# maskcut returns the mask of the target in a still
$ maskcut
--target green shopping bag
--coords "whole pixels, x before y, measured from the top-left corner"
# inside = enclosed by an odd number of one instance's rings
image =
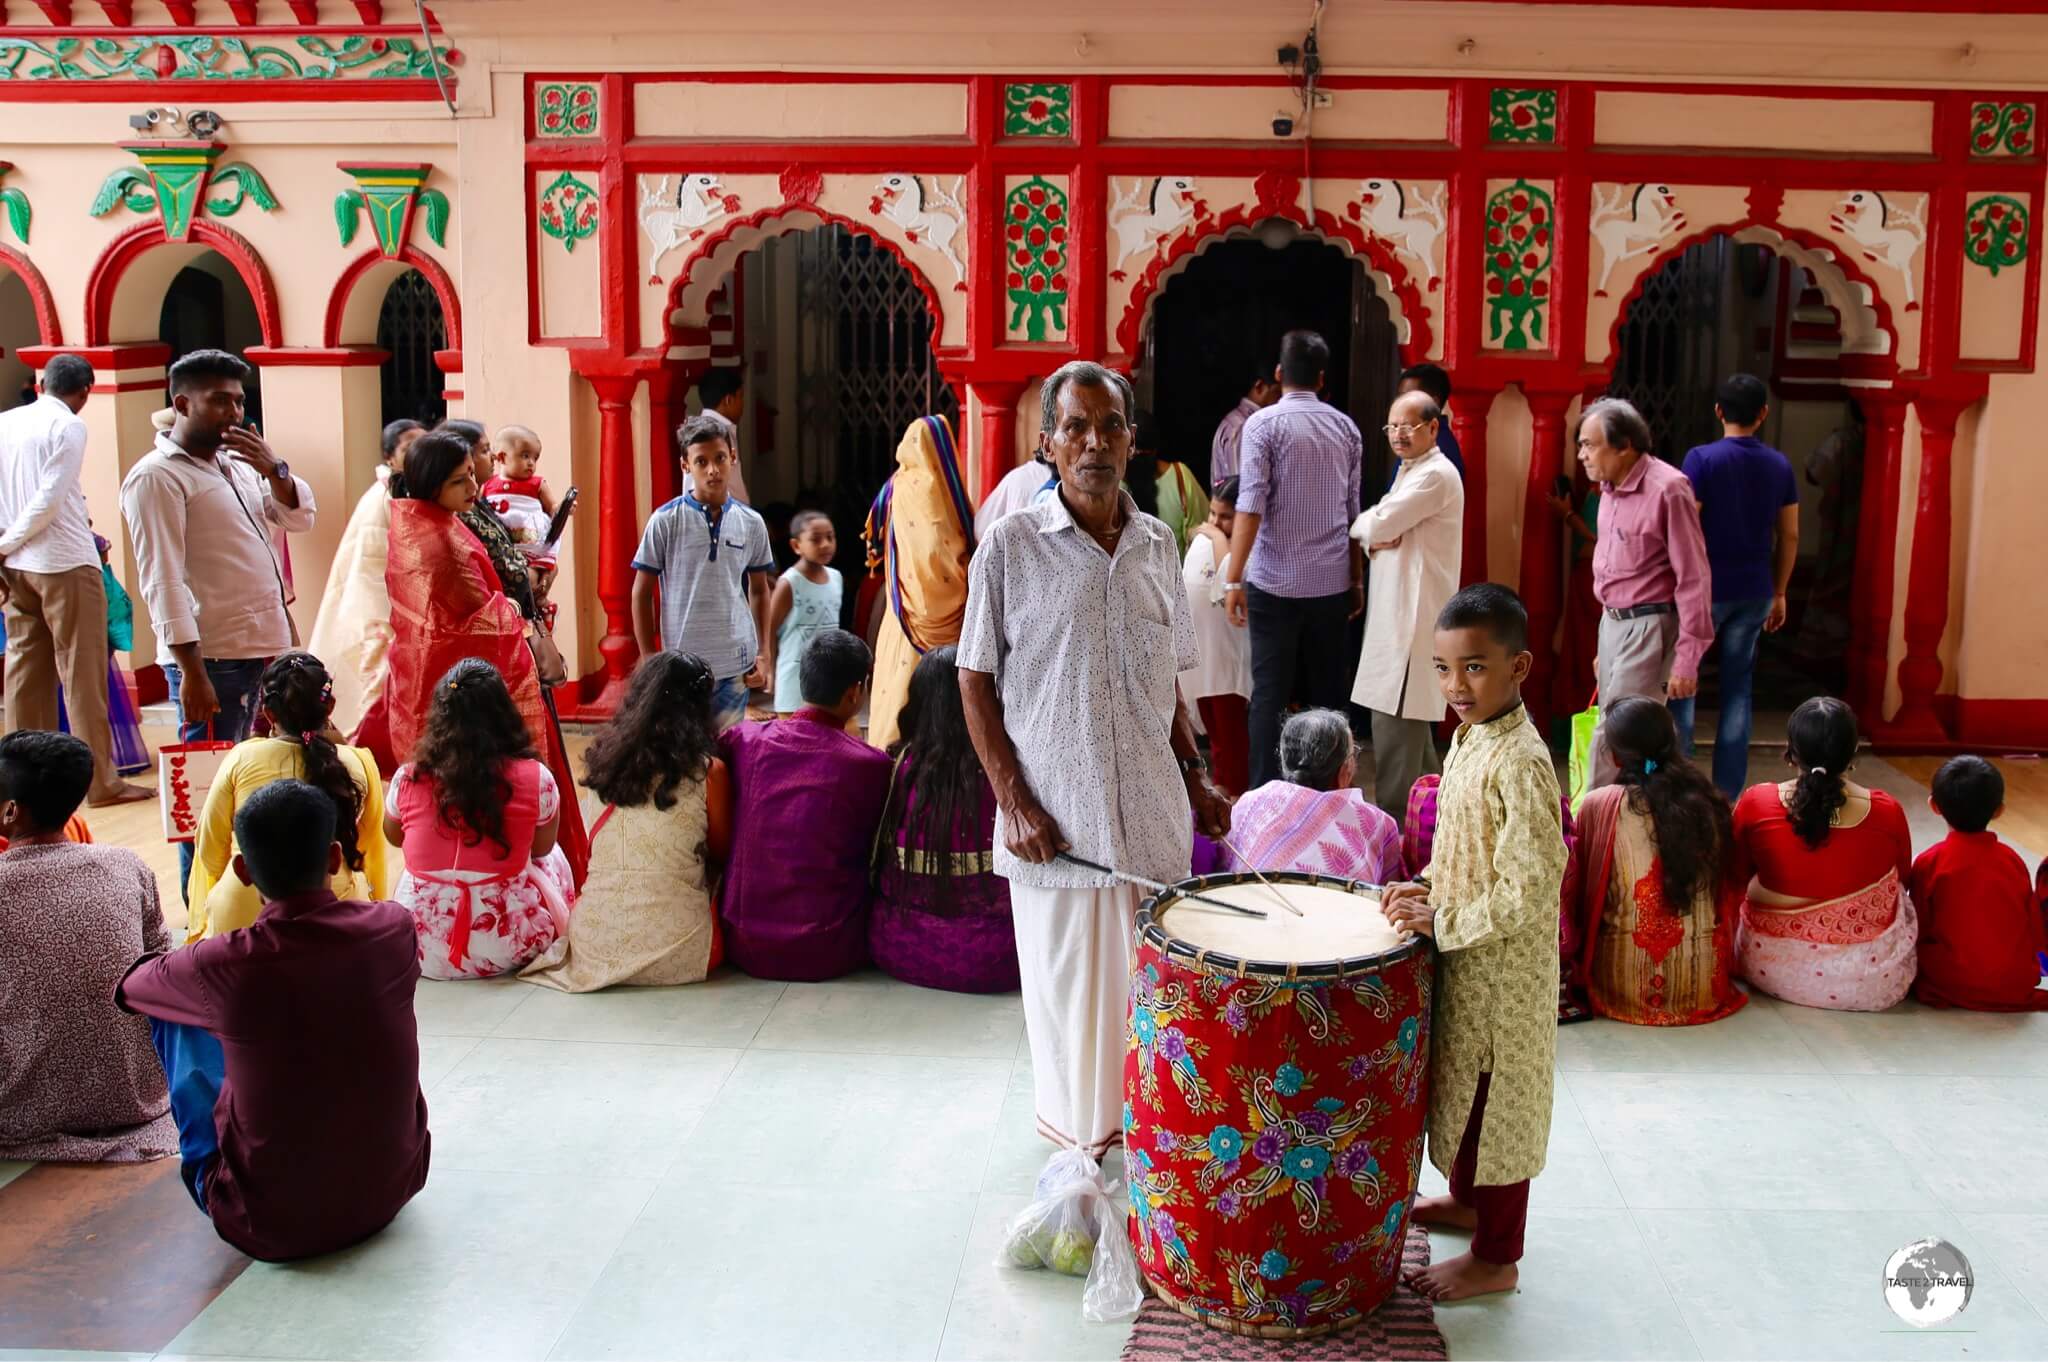
[[[1571,742],[1568,761],[1568,774],[1571,810],[1576,817],[1590,784],[1591,747],[1600,719],[1600,709],[1597,703],[1571,717]]]
[[[108,565],[104,564],[102,569],[107,608],[109,646],[115,651],[128,651],[133,649],[133,611],[132,600]]]

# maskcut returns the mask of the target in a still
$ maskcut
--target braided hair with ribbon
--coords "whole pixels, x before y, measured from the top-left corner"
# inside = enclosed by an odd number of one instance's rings
[[[310,652],[295,650],[280,655],[266,667],[259,681],[259,702],[269,718],[274,735],[303,745],[304,781],[328,794],[336,806],[336,840],[341,844],[349,870],[361,872],[365,861],[356,834],[365,794],[342,761],[329,732],[334,695],[329,673],[323,663]]]

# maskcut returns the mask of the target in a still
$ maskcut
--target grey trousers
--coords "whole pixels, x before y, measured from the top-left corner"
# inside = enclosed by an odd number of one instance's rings
[[[1602,710],[1627,696],[1645,696],[1663,702],[1674,662],[1680,627],[1676,614],[1668,613],[1616,620],[1604,613],[1599,623],[1597,681]],[[1619,771],[1605,744],[1603,735],[1596,732],[1589,757],[1589,789],[1612,784]]]
[[[1441,774],[1441,764],[1434,737],[1435,725],[1429,721],[1404,718],[1370,710],[1372,743],[1375,761],[1374,802],[1401,824],[1404,818],[1411,788],[1424,774]]]

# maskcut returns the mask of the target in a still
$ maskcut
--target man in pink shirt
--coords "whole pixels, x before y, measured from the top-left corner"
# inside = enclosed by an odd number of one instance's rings
[[[1654,456],[1648,423],[1629,402],[1608,397],[1585,407],[1578,438],[1578,456],[1590,479],[1600,485],[1602,497],[1593,566],[1595,594],[1602,608],[1596,672],[1601,706],[1611,706],[1628,695],[1662,700],[1690,698],[1697,694],[1699,666],[1714,637],[1710,568],[1692,485],[1681,471]],[[1617,771],[1598,733],[1591,749],[1590,785],[1611,784]]]

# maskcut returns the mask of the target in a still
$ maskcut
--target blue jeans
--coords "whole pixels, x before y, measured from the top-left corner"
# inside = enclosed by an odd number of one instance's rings
[[[749,691],[741,676],[734,676],[716,681],[710,701],[710,709],[716,731],[722,732],[744,720]]]
[[[1719,652],[1719,712],[1713,759],[1713,782],[1732,801],[1739,798],[1747,782],[1748,751],[1753,725],[1753,675],[1762,629],[1773,602],[1769,599],[1716,602],[1711,611]],[[1695,699],[1672,700],[1669,705],[1688,757],[1694,751]]]
[[[149,1022],[151,1038],[166,1075],[172,1116],[179,1132],[181,1180],[203,1213],[208,1210],[205,1182],[219,1148],[214,1112],[224,1077],[224,1055],[216,1036],[200,1027],[151,1018]]]
[[[249,736],[256,712],[258,682],[269,659],[218,660],[206,659],[203,664],[217,696],[219,711],[205,723],[186,723],[183,713],[181,667],[170,663],[164,666],[171,702],[178,708],[180,742],[216,740],[238,743]],[[179,845],[181,901],[185,899],[186,887],[194,854],[192,842]]]

